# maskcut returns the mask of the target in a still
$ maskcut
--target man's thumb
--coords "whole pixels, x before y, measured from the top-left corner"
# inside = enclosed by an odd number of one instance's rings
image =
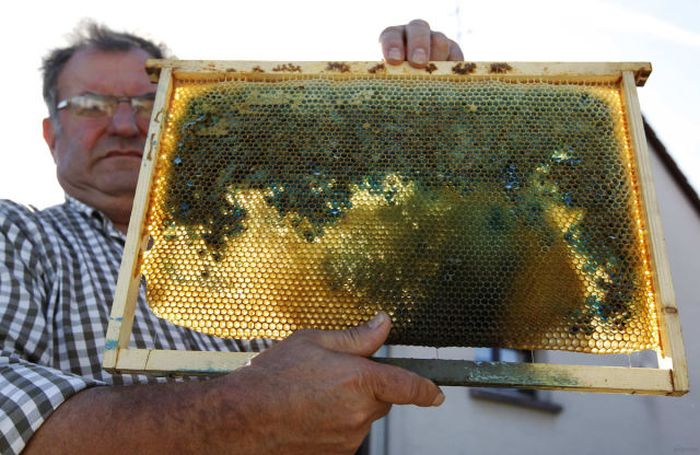
[[[357,327],[344,330],[340,330],[323,332],[317,332],[317,342],[326,348],[335,351],[348,353],[368,357],[383,345],[391,328],[391,321],[388,315],[383,312],[379,312],[373,319]]]

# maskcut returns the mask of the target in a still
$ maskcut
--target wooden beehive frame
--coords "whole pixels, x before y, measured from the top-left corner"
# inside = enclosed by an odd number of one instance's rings
[[[150,190],[165,119],[170,103],[174,80],[219,80],[234,72],[245,73],[260,80],[321,74],[341,78],[354,78],[373,73],[408,75],[430,74],[453,80],[473,79],[532,80],[558,82],[620,83],[627,124],[640,182],[646,227],[646,243],[650,246],[654,288],[657,293],[657,311],[660,339],[657,368],[636,368],[582,365],[524,364],[426,359],[376,359],[410,369],[443,385],[511,387],[579,391],[683,396],[688,390],[688,373],[679,320],[653,183],[651,168],[636,89],[644,84],[651,71],[649,63],[545,63],[433,62],[424,69],[415,69],[406,64],[395,66],[374,62],[242,62],[153,60],[148,62],[148,70],[158,87],[130,222],[125,248],[106,337],[103,366],[107,371],[142,372],[153,374],[208,374],[229,372],[248,363],[255,353],[183,351],[128,348],[140,285],[140,261],[148,243],[145,226]]]

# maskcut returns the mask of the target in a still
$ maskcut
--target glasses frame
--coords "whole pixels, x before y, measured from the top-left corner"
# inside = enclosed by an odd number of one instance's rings
[[[60,101],[56,105],[56,110],[70,110],[76,115],[82,117],[95,118],[110,117],[114,115],[119,105],[123,102],[128,102],[131,108],[137,116],[139,112],[143,112],[145,118],[149,118],[155,103],[156,92],[143,94],[134,96],[125,96],[107,95],[91,93],[85,93],[64,99]],[[100,110],[98,115],[87,115],[70,109],[78,104],[76,100],[91,97],[93,101],[101,100],[107,103],[104,105],[110,108],[107,110]],[[140,101],[152,101],[151,107],[146,109],[140,107],[135,103]]]
[[[140,261],[149,241],[145,228],[151,186],[154,177],[165,120],[170,107],[175,81],[224,81],[237,76],[259,81],[316,76],[346,79],[371,77],[376,72],[418,77],[435,76],[456,80],[473,79],[535,80],[556,83],[579,82],[617,84],[622,95],[624,108],[623,116],[627,126],[643,203],[654,286],[657,291],[657,313],[661,346],[657,353],[658,367],[623,367],[581,364],[481,362],[457,360],[395,358],[373,358],[378,361],[409,369],[441,385],[521,388],[587,392],[682,396],[688,391],[688,374],[686,357],[654,188],[651,165],[636,88],[643,85],[651,72],[650,63],[553,63],[433,62],[425,69],[416,69],[406,64],[392,66],[377,62],[261,62],[150,60],[146,64],[152,78],[158,85],[122,262],[106,337],[103,365],[107,371],[164,375],[223,374],[247,364],[257,353],[161,350],[129,348],[136,305],[141,284]]]

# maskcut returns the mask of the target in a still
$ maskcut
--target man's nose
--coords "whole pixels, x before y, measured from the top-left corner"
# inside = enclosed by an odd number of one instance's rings
[[[135,110],[131,107],[130,103],[126,101],[123,101],[118,103],[110,122],[110,129],[113,134],[128,137],[134,136],[138,135],[140,131],[138,121]]]

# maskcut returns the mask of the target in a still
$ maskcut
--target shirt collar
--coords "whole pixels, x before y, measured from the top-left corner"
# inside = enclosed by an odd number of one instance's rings
[[[125,239],[125,235],[117,229],[115,227],[111,220],[102,212],[90,206],[67,194],[65,196],[66,204],[69,208],[78,212],[85,216],[89,221],[95,223],[108,235],[123,242]]]

